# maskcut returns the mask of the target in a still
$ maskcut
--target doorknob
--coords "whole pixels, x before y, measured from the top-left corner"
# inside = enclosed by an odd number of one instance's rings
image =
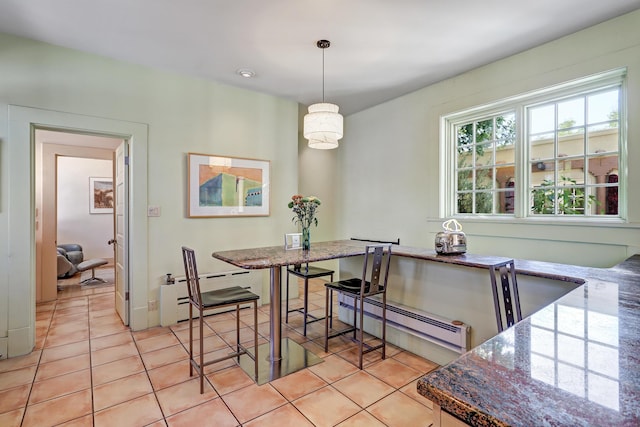
[[[111,245],[117,242],[116,241],[115,239],[111,239],[108,241],[108,245]]]

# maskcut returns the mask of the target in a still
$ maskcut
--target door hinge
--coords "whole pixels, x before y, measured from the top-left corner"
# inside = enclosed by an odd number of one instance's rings
[[[124,159],[124,163],[127,167],[129,164],[129,156],[125,156]]]
[[[125,301],[129,301],[129,292],[128,290],[125,294]]]

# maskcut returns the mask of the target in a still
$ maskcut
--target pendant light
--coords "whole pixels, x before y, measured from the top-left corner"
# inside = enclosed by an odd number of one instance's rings
[[[322,50],[322,103],[318,103],[308,106],[308,113],[304,118],[304,128],[303,132],[304,138],[309,139],[308,146],[317,149],[330,149],[337,148],[339,144],[338,140],[343,137],[343,116],[338,113],[339,109],[337,105],[324,102],[324,50],[331,46],[329,40],[318,40],[316,46]]]

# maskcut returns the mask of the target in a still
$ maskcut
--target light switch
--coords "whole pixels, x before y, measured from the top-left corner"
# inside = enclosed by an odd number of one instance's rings
[[[148,217],[160,217],[161,215],[161,208],[158,206],[150,206],[152,205],[148,206]]]

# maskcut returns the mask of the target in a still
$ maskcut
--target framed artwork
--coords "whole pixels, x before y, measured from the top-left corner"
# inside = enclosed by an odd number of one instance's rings
[[[188,217],[268,216],[270,212],[270,161],[261,160],[192,153],[188,153]]]
[[[288,250],[297,249],[301,249],[302,247],[302,233],[287,233],[289,234],[285,234],[285,249]]]
[[[114,202],[113,179],[105,177],[89,177],[89,210],[90,214],[109,214],[113,213]]]

